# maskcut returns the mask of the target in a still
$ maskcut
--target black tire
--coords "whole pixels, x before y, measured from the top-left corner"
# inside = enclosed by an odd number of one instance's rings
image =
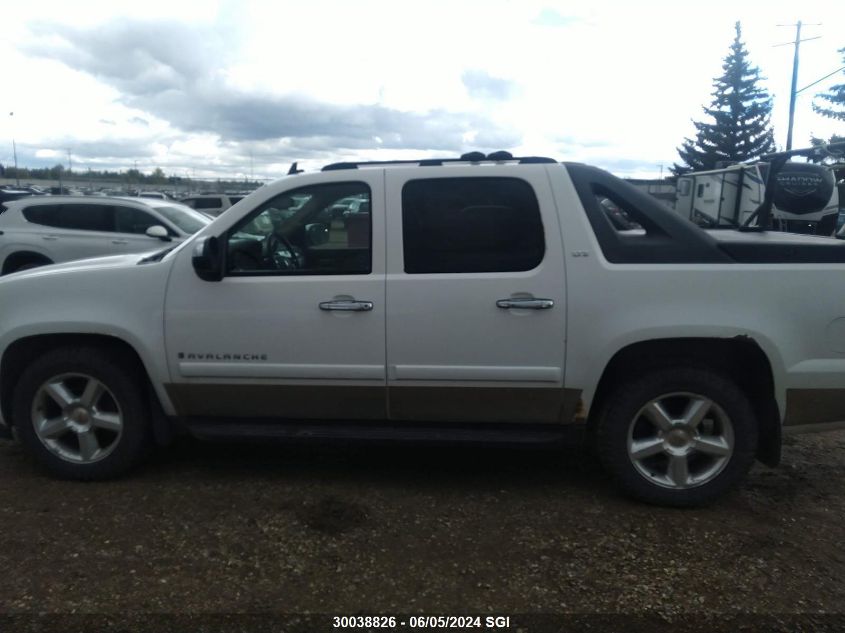
[[[39,464],[53,476],[64,479],[87,480],[103,480],[113,478],[123,474],[138,464],[147,454],[152,444],[149,409],[145,394],[143,374],[123,355],[95,347],[64,347],[45,353],[25,368],[15,389],[12,404],[13,422],[23,445]],[[66,460],[47,448],[36,432],[32,412],[39,390],[47,381],[59,376],[76,374],[88,376],[105,385],[111,403],[117,404],[122,420],[122,429],[105,457],[89,463],[78,463]]]
[[[727,376],[708,368],[682,366],[652,370],[619,386],[608,398],[601,411],[596,430],[596,448],[602,464],[624,494],[652,504],[680,507],[689,507],[705,505],[713,502],[741,482],[754,462],[758,436],[758,425],[748,398]],[[733,451],[712,477],[690,487],[667,487],[648,477],[638,469],[628,451],[629,434],[635,424],[642,424],[643,416],[637,416],[647,404],[665,395],[679,393],[703,396],[713,402],[732,428]],[[654,459],[671,460],[669,456],[658,454]],[[706,463],[709,456],[692,453]]]

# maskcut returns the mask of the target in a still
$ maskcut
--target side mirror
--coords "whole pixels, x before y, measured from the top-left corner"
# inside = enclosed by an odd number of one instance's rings
[[[193,248],[192,263],[196,273],[201,280],[208,281],[220,281],[223,276],[222,263],[218,238],[214,236],[206,236],[197,240]]]
[[[307,244],[309,246],[318,246],[327,243],[329,239],[329,225],[322,223],[312,223],[305,226],[305,232]]]
[[[173,241],[169,234],[166,228],[160,225],[154,225],[146,228],[145,234],[150,237],[159,239],[163,241]]]

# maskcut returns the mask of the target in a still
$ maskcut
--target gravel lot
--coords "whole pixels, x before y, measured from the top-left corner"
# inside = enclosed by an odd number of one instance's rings
[[[130,477],[115,482],[86,484],[54,481],[41,474],[13,442],[0,441],[0,524],[4,528],[0,555],[0,614],[98,613],[103,614],[180,612],[203,613],[539,613],[659,614],[666,622],[683,615],[837,613],[845,610],[845,432],[787,438],[782,465],[774,471],[757,465],[743,488],[717,505],[703,510],[673,510],[646,506],[618,497],[594,460],[574,446],[560,450],[216,445],[182,441]]]

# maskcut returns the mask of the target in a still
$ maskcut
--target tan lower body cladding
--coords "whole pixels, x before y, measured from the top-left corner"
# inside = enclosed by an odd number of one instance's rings
[[[530,423],[572,423],[580,401],[580,390],[552,388],[450,387],[378,387],[212,384],[182,384],[165,385],[179,417],[266,418],[301,420],[384,420],[389,418],[397,421],[491,423],[521,422]]]
[[[845,389],[787,389],[786,413],[784,417],[784,426],[798,426],[835,423],[845,421]]]

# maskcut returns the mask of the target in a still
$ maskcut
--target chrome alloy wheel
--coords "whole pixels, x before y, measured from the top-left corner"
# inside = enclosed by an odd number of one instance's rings
[[[636,470],[649,481],[663,487],[673,489],[687,489],[706,484],[719,475],[728,463],[734,451],[734,431],[730,419],[721,407],[706,397],[692,393],[680,392],[662,395],[650,401],[639,411],[631,422],[628,430],[627,447],[629,457]]]
[[[67,461],[79,464],[94,463],[108,456],[118,444],[123,430],[123,416],[115,397],[101,381],[88,375],[69,373],[53,377],[39,387],[33,400],[31,418],[35,433],[45,447],[53,454]]]

